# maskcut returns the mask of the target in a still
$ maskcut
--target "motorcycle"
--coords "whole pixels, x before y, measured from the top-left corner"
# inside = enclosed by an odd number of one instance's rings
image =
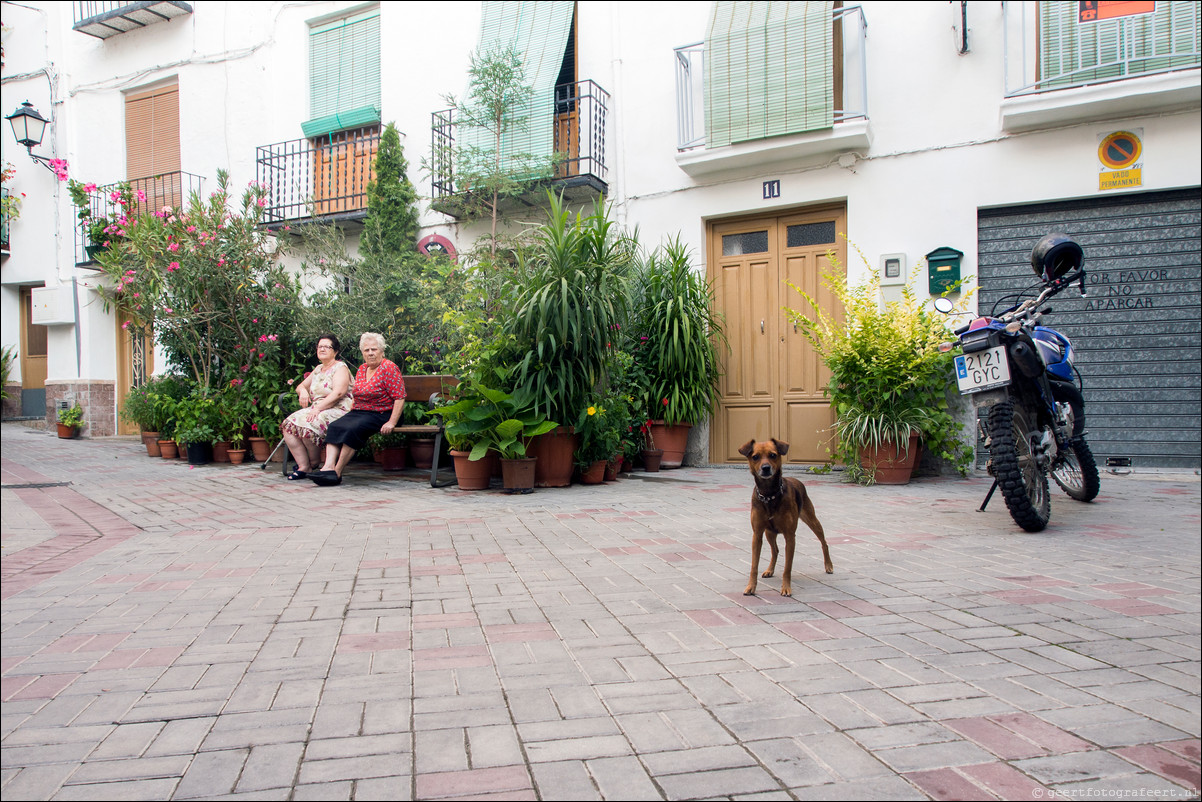
[[[1080,374],[1074,364],[1074,351],[1068,338],[1039,322],[1053,310],[1044,303],[1076,282],[1081,295],[1086,296],[1083,248],[1062,233],[1045,235],[1032,250],[1031,263],[1041,282],[1021,293],[1000,298],[991,313],[955,330],[962,353],[954,358],[959,393],[971,396],[975,409],[989,408],[978,424],[990,458],[987,468],[995,480],[979,510],[984,511],[999,486],[1012,518],[1024,531],[1043,531],[1050,518],[1049,475],[1071,498],[1087,503],[1099,495],[1100,479],[1096,463],[1085,438],[1085,413]],[[942,297],[935,302],[937,310],[950,313],[952,304]],[[1018,297],[1020,303],[998,313],[997,305]],[[1037,297],[1022,299],[1027,293],[1038,289]],[[955,347],[955,343],[946,343],[947,351]]]

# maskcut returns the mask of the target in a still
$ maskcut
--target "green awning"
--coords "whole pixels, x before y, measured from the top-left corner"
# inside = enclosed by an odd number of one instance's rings
[[[714,2],[705,45],[705,101],[708,147],[833,127],[833,35],[832,2],[735,2]]]
[[[359,128],[380,123],[381,119],[380,109],[374,106],[366,106],[328,115],[302,123],[302,130],[305,137],[310,138],[326,135],[340,131]]]

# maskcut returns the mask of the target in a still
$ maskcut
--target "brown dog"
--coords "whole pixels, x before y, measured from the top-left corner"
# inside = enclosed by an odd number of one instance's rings
[[[771,551],[771,562],[762,577],[771,577],[775,569],[778,553],[776,534],[783,534],[785,543],[785,557],[780,595],[791,596],[791,571],[795,546],[795,533],[799,519],[805,522],[821,543],[826,574],[833,573],[833,567],[823,530],[803,484],[797,479],[784,477],[781,472],[782,457],[787,454],[789,444],[773,439],[761,442],[749,441],[739,449],[739,453],[748,458],[750,471],[755,478],[755,489],[752,496],[751,523],[753,532],[750,580],[743,595],[754,595],[757,585],[757,575],[763,536],[767,532]]]

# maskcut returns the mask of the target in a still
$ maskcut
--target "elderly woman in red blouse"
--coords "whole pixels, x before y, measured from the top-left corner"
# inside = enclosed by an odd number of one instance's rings
[[[363,361],[355,376],[353,387],[354,405],[349,412],[329,425],[326,435],[325,460],[321,470],[309,473],[309,477],[318,485],[338,485],[341,481],[343,470],[356,451],[364,446],[370,437],[378,432],[384,434],[392,432],[400,420],[406,394],[402,374],[396,364],[384,358],[385,340],[380,334],[369,332],[361,336],[360,345]]]

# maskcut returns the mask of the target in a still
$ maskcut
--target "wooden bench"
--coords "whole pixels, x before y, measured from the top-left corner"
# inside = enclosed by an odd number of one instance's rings
[[[459,379],[450,375],[403,375],[406,391],[406,402],[415,401],[428,402],[433,409],[439,398],[446,395],[458,385]],[[444,425],[441,417],[435,417],[431,424],[410,424],[398,425],[393,431],[408,435],[433,436],[435,441],[433,459],[430,476],[430,487],[441,487],[456,483],[453,470],[449,479],[440,479],[439,475]],[[289,466],[293,459],[290,452],[285,446],[282,472],[285,476],[290,473]],[[287,398],[288,394],[281,394],[281,399]]]

